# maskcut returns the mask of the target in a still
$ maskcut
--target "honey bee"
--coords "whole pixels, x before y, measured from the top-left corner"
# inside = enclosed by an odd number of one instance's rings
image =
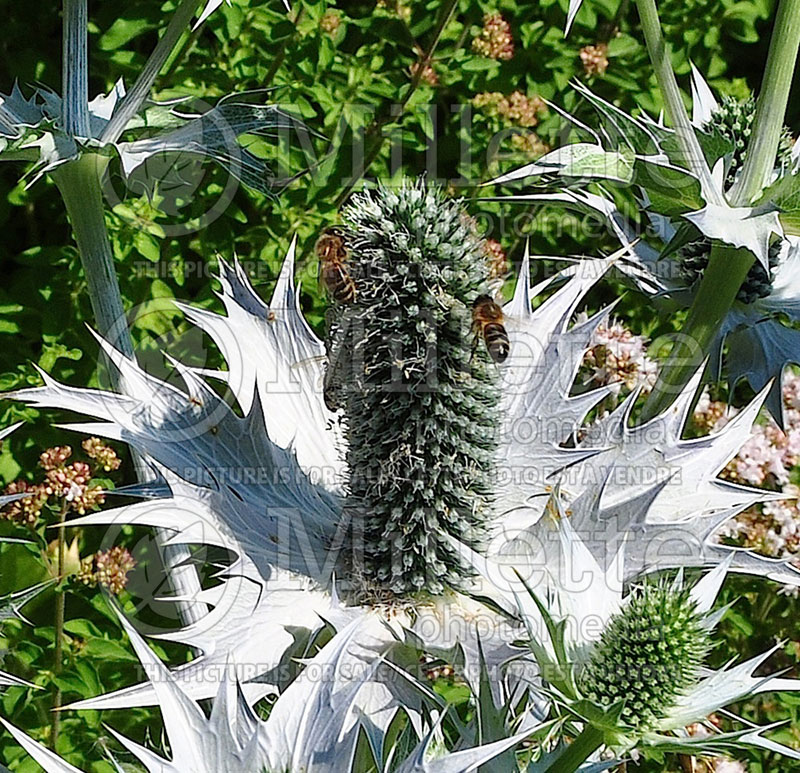
[[[330,294],[338,303],[347,304],[351,303],[355,300],[356,292],[356,286],[347,268],[348,252],[342,231],[337,228],[332,227],[324,229],[315,246],[315,250],[320,263],[321,278]]]
[[[504,317],[500,306],[487,295],[483,295],[476,300],[473,306],[473,320],[472,329],[475,336],[475,341],[473,347],[473,355],[478,342],[482,338],[485,343],[488,352],[492,360],[496,363],[503,363],[509,355],[510,345],[508,334],[504,325]]]

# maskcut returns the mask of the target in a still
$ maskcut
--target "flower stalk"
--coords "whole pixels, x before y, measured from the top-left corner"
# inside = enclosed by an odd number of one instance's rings
[[[458,4],[457,0],[445,0],[440,12],[440,19],[431,42],[419,61],[419,65],[413,72],[411,83],[399,106],[396,110],[375,119],[365,131],[364,136],[367,147],[363,164],[347,183],[337,197],[336,206],[340,206],[347,198],[367,172],[385,144],[386,138],[381,130],[389,120],[399,120],[404,113],[422,80],[426,66],[429,65],[440,42],[445,29],[456,10]]]
[[[101,137],[101,141],[112,143],[118,140],[127,124],[137,113],[148,96],[159,73],[172,52],[188,28],[199,4],[200,0],[182,0],[169,22],[166,30],[148,59],[131,90],[119,104]]]
[[[717,340],[721,326],[756,258],[747,250],[721,245],[713,245],[708,265],[703,274],[684,326],[660,371],[656,384],[644,405],[640,420],[643,423],[655,417],[670,405],[689,381],[700,365],[708,359]]]
[[[89,136],[88,88],[88,60],[87,45],[88,23],[88,7],[87,0],[63,0],[62,55],[62,86],[63,90],[62,117],[64,131],[71,136],[85,138]]]
[[[800,44],[800,0],[781,0],[778,10],[762,83],[757,102],[753,133],[741,174],[732,191],[733,205],[747,206],[768,183],[775,165]]]
[[[63,665],[63,647],[66,597],[62,584],[64,580],[66,543],[65,538],[65,520],[69,504],[65,497],[62,503],[59,514],[57,545],[57,579],[58,585],[55,590],[56,598],[54,627],[55,633],[53,674],[56,679],[61,673]],[[55,750],[60,729],[60,710],[63,700],[61,688],[57,685],[53,703],[53,717],[51,739],[51,747]]]
[[[602,731],[588,723],[577,737],[564,747],[560,754],[557,754],[548,766],[542,773],[574,773],[603,744],[604,736]]]
[[[86,153],[74,161],[63,165],[54,171],[53,177],[62,196],[78,247],[87,281],[93,313],[100,333],[120,351],[131,359],[135,355],[113,262],[113,254],[105,224],[103,200],[100,180],[107,160],[99,155]],[[175,590],[183,598],[193,598],[201,588],[195,567],[184,563],[191,557],[187,546],[165,544],[171,535],[171,531],[162,529],[156,533],[164,562]],[[207,610],[206,605],[198,602],[179,601],[178,608],[185,623],[196,622]],[[139,479],[146,480],[151,474],[147,465],[134,458]],[[125,385],[112,369],[115,388],[124,393]]]
[[[658,83],[664,99],[667,116],[673,125],[677,139],[682,149],[685,163],[700,181],[706,195],[713,199],[713,203],[722,204],[721,196],[717,195],[706,160],[690,122],[671,64],[666,42],[663,36],[656,6],[655,0],[636,0],[646,44]]]

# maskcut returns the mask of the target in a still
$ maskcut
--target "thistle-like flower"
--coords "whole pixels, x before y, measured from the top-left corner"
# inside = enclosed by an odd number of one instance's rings
[[[589,512],[596,507],[596,496],[581,496],[566,508],[559,489],[551,498],[544,518],[550,535],[545,548],[546,564],[536,550],[523,550],[487,563],[473,555],[481,574],[475,590],[523,622],[529,649],[539,665],[543,691],[550,701],[541,713],[559,721],[587,756],[602,746],[619,755],[635,747],[643,752],[680,751],[691,754],[718,754],[752,745],[779,750],[773,742],[760,736],[768,727],[754,727],[740,719],[745,729],[722,732],[705,719],[724,705],[767,690],[800,690],[800,681],[770,676],[752,676],[776,648],[737,666],[728,665],[717,672],[704,663],[712,645],[711,634],[726,610],[711,610],[729,569],[730,556],[693,585],[686,584],[680,571],[673,579],[647,580],[625,592],[621,577],[625,575],[627,544],[611,546],[602,563],[595,559],[591,541],[597,538],[581,528]],[[558,747],[540,770],[553,773],[576,769],[565,764],[578,758],[565,747]],[[694,723],[708,724],[708,733],[689,737],[683,729]],[[780,753],[800,760],[800,753],[783,746]],[[646,501],[632,507],[647,508]]]
[[[741,103],[728,99],[718,102],[698,71],[692,69],[693,128],[712,170],[709,181],[700,178],[688,170],[676,150],[675,132],[647,115],[634,118],[591,92],[583,83],[574,86],[599,114],[600,132],[562,112],[581,138],[492,181],[505,184],[534,177],[561,187],[557,192],[512,195],[509,199],[530,202],[555,203],[602,216],[623,245],[632,245],[630,254],[615,266],[642,291],[658,298],[667,296],[684,305],[690,304],[709,259],[712,241],[751,251],[757,258],[719,330],[711,351],[711,365],[707,372],[717,378],[721,375],[723,346],[728,345],[727,369],[730,386],[745,378],[756,391],[771,383],[767,406],[782,427],[784,421],[780,384],[786,364],[798,361],[800,333],[785,322],[800,319],[800,292],[796,280],[800,254],[800,239],[793,224],[798,163],[797,143],[791,149],[788,134],[784,134],[772,185],[750,206],[731,206],[726,200],[741,168],[752,123],[752,100]],[[659,244],[635,240],[636,229],[617,208],[608,193],[588,189],[586,183],[632,187]]]
[[[674,588],[664,583],[644,585],[630,593],[625,609],[610,618],[579,679],[579,690],[593,703],[608,711],[620,705],[619,722],[638,731],[653,730],[700,677],[702,664],[712,644],[704,624],[704,617],[697,612],[697,605],[685,588]]]
[[[552,519],[543,516],[548,493],[560,478],[573,530],[594,535],[584,550],[597,565],[608,567],[608,551],[627,541],[627,559],[620,571],[629,578],[667,566],[716,564],[726,555],[731,566],[797,583],[797,572],[777,562],[715,544],[710,536],[720,525],[768,494],[716,478],[748,436],[765,393],[714,435],[692,440],[683,437],[696,380],[667,412],[641,428],[628,422],[634,394],[575,444],[586,415],[611,392],[608,386],[574,395],[570,392],[585,351],[609,310],[572,324],[583,297],[626,252],[580,264],[532,289],[526,254],[513,299],[502,308],[511,354],[495,363],[473,324],[474,303],[486,293],[489,273],[484,246],[454,203],[417,184],[358,196],[344,213],[347,268],[357,289],[352,301],[336,301],[326,344],[316,338],[302,317],[294,281],[293,244],[269,304],[262,303],[239,265],[220,264],[225,316],[184,305],[181,309],[219,345],[229,367],[222,375],[240,411],[207,384],[204,374],[175,363],[186,389],[161,382],[101,339],[101,346],[130,389],[127,395],[67,387],[44,375],[44,386],[15,393],[16,399],[91,415],[99,421],[70,428],[128,443],[153,463],[161,480],[128,490],[143,501],[71,519],[70,525],[129,524],[173,529],[173,543],[211,544],[231,551],[233,563],[216,571],[220,583],[202,594],[215,608],[200,622],[163,635],[201,649],[201,656],[171,673],[174,683],[194,699],[216,696],[226,664],[231,663],[247,702],[282,689],[279,664],[300,638],[317,636],[326,619],[349,623],[365,616],[405,621],[383,653],[392,659],[411,645],[450,661],[478,693],[481,668],[502,668],[525,629],[513,593],[491,608],[462,595],[525,548],[536,565],[556,569]],[[145,683],[76,704],[75,709],[146,705],[159,699],[154,684]],[[522,658],[523,672],[492,680],[491,691],[529,689],[533,654]],[[384,736],[395,714],[370,705],[365,724],[376,744]],[[376,704],[397,700],[389,687],[369,684]],[[454,636],[440,624],[448,616],[465,622]],[[359,594],[354,568],[364,572],[371,594]],[[476,634],[475,621],[490,620],[491,630]],[[535,701],[523,719],[533,721]]]

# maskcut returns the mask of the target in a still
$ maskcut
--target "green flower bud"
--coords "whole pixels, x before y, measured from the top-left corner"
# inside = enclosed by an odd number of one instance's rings
[[[580,687],[585,696],[599,706],[606,708],[624,700],[621,719],[626,726],[641,731],[651,729],[698,680],[701,666],[710,648],[709,635],[688,591],[661,584],[641,587],[632,593],[622,611],[611,618],[580,677]]]

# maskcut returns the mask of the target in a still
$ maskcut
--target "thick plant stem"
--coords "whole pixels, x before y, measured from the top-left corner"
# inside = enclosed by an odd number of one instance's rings
[[[704,273],[693,302],[685,325],[659,374],[657,382],[644,406],[641,421],[648,421],[670,405],[710,354],[726,315],[729,311],[743,282],[755,259],[748,250],[721,246],[713,246],[708,266]]]
[[[200,0],[182,0],[172,17],[164,34],[157,44],[132,88],[114,112],[102,135],[102,142],[114,142],[118,140],[127,124],[139,110],[150,91],[159,73],[183,34],[186,32],[199,4]]]
[[[62,121],[65,132],[71,136],[85,138],[89,137],[88,84],[88,62],[87,45],[88,15],[87,0],[63,0],[62,65]]]
[[[133,347],[115,273],[111,247],[105,225],[103,200],[100,179],[107,162],[103,157],[91,154],[84,154],[77,160],[61,166],[54,171],[53,176],[64,201],[85,271],[93,314],[100,332],[118,349],[128,357],[133,358]]]
[[[749,204],[761,191],[768,182],[774,168],[800,45],[800,0],[781,0],[778,10],[764,74],[757,104],[752,136],[743,165],[742,172],[732,191],[733,205],[744,206]]]
[[[601,731],[591,726],[587,725],[577,738],[564,748],[542,773],[573,773],[602,745],[603,735]]]
[[[133,359],[133,345],[127,325],[125,312],[114,268],[112,251],[105,226],[104,211],[100,178],[107,162],[105,158],[92,154],[84,154],[78,160],[60,166],[52,175],[62,195],[81,257],[88,285],[90,299],[97,327],[102,335],[127,357]],[[194,598],[201,588],[195,566],[182,565],[190,556],[187,546],[164,544],[174,533],[163,528],[156,533],[173,588],[183,598]],[[207,611],[207,606],[201,602],[179,601],[178,608],[184,623],[197,622]],[[135,457],[138,476],[144,481],[151,477],[150,469]],[[114,385],[123,394],[126,390],[125,383],[111,368]]]
[[[687,167],[700,181],[705,195],[711,203],[722,204],[722,197],[713,184],[711,174],[689,118],[672,68],[666,43],[662,33],[655,0],[636,0],[637,6],[648,51],[665,104],[667,116],[672,124],[684,156],[683,160]]]

